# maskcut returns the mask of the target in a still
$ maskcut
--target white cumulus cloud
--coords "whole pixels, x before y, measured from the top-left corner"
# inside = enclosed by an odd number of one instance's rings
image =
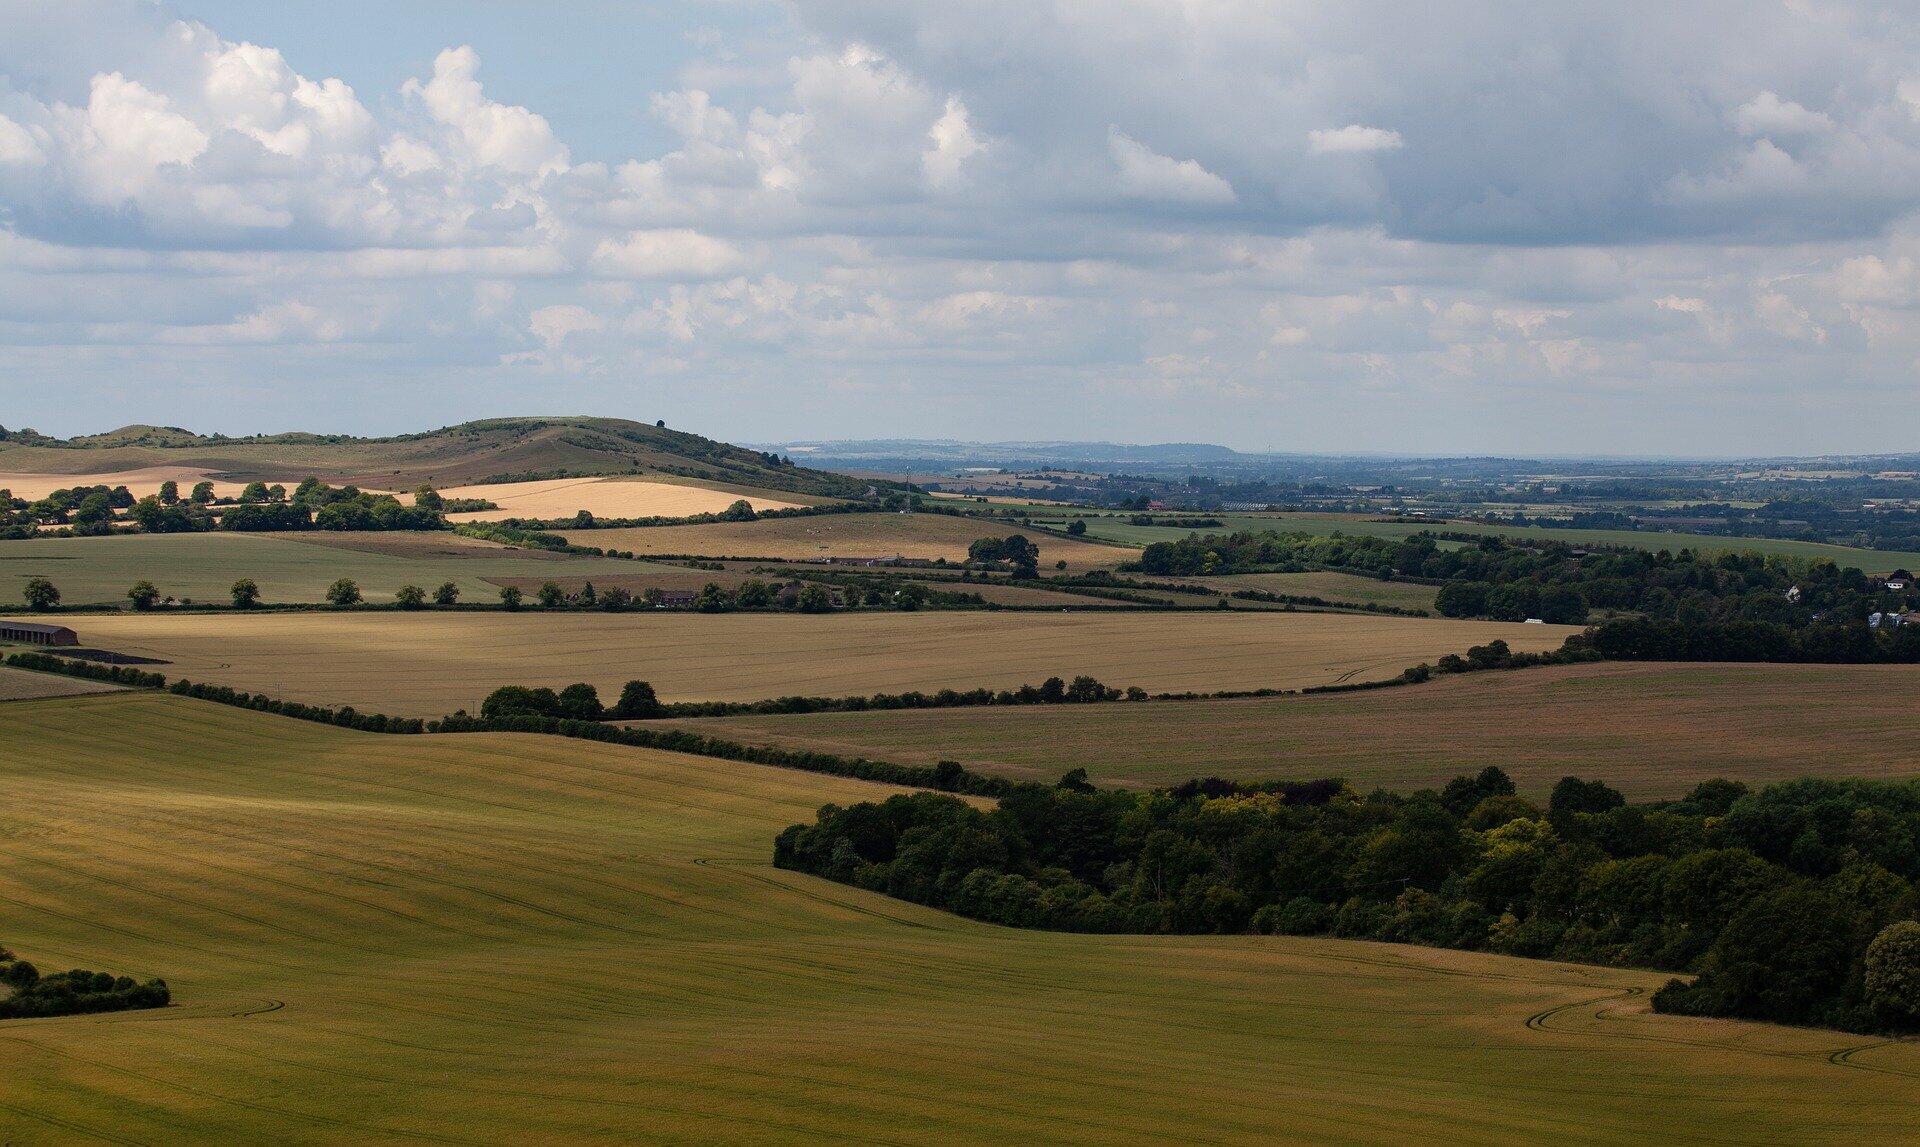
[[[1308,133],[1309,144],[1312,151],[1324,153],[1361,153],[1391,151],[1401,148],[1404,142],[1398,131],[1356,124],[1350,124],[1336,129],[1317,129]]]
[[[1123,194],[1137,198],[1189,204],[1226,204],[1236,201],[1234,189],[1227,180],[1207,170],[1195,160],[1182,160],[1159,154],[1120,130],[1117,126],[1108,125],[1109,150],[1118,173],[1118,185]]]
[[[633,231],[623,237],[603,239],[595,249],[592,259],[593,269],[608,276],[642,279],[692,280],[723,277],[741,269],[746,261],[745,255],[732,243],[684,227]]]

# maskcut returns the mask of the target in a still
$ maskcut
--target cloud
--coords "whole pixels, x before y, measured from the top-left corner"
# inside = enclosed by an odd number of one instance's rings
[[[473,162],[520,174],[547,175],[567,170],[570,151],[555,138],[546,119],[526,108],[501,104],[486,97],[476,76],[481,62],[471,46],[444,50],[435,58],[432,77],[427,81],[409,80],[402,93],[419,100],[434,120],[455,130]]]
[[[550,352],[558,350],[572,334],[600,331],[606,327],[601,317],[581,306],[573,304],[557,304],[533,310],[528,314],[528,328]]]
[[[625,278],[682,280],[716,278],[737,272],[747,263],[744,254],[732,244],[689,229],[679,228],[631,232],[622,238],[602,240],[593,253],[592,267],[601,274]]]
[[[944,112],[928,132],[929,148],[922,153],[921,161],[928,183],[936,189],[945,189],[957,182],[967,161],[985,150],[986,146],[973,131],[965,105],[959,99],[949,96],[946,102]]]
[[[28,166],[39,165],[45,161],[37,139],[22,126],[4,115],[0,115],[0,164]]]
[[[1397,131],[1355,124],[1335,129],[1317,129],[1308,133],[1310,149],[1321,153],[1364,153],[1397,150],[1403,146],[1403,139]]]
[[[1832,130],[1835,125],[1832,119],[1823,113],[1814,112],[1795,102],[1784,99],[1770,91],[1764,91],[1735,110],[1733,118],[1739,131],[1746,136],[1779,136],[1788,137],[1822,133]]]
[[[1124,195],[1137,198],[1187,204],[1227,204],[1237,199],[1230,183],[1193,160],[1178,160],[1155,152],[1110,124],[1108,130],[1109,149],[1118,172],[1118,187]]]
[[[1477,0],[1431,9],[1326,3],[1245,4],[796,0],[713,31],[668,64],[644,60],[605,91],[581,68],[568,113],[652,114],[650,129],[570,138],[554,107],[509,105],[481,82],[502,65],[458,44],[419,44],[410,82],[356,93],[325,37],[270,45],[229,39],[153,0],[0,1],[0,373],[53,381],[14,401],[24,418],[71,429],[136,389],[155,419],[236,430],[349,417],[395,429],[511,405],[622,410],[667,393],[671,415],[738,437],[831,433],[1001,435],[1006,417],[1059,436],[1186,437],[1317,448],[1779,449],[1859,426],[1902,448],[1892,423],[1858,416],[1909,390],[1920,337],[1920,21],[1893,7],[1742,5],[1511,6]]]

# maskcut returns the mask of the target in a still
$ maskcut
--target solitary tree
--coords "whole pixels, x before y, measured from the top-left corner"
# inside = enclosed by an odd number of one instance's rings
[[[405,585],[396,592],[395,599],[397,604],[403,609],[414,610],[422,607],[426,599],[426,594],[423,588],[413,585]]]
[[[269,492],[265,483],[260,481],[253,481],[245,486],[240,497],[241,502],[247,504],[253,504],[265,502],[269,499]]]
[[[656,692],[649,682],[638,680],[630,680],[625,685],[612,715],[619,718],[644,719],[660,715],[665,710],[657,698]]]
[[[163,504],[170,505],[177,504],[179,499],[178,483],[170,479],[161,483],[158,492],[159,499]]]
[[[350,579],[342,578],[332,583],[326,592],[326,599],[330,604],[342,607],[355,605],[362,601],[362,595],[357,583]]]
[[[61,598],[60,591],[45,577],[34,577],[27,582],[23,591],[24,599],[30,608],[37,611],[45,611],[57,606]]]
[[[1085,534],[1087,529],[1085,521],[1081,519],[1076,519],[1070,523],[1067,529],[1068,534],[1077,537]]]
[[[433,599],[436,605],[445,606],[451,606],[457,603],[461,592],[454,582],[445,582],[436,589],[433,595]]]
[[[230,590],[233,606],[237,608],[252,608],[258,604],[260,596],[259,586],[251,579],[243,578],[234,583]]]
[[[546,608],[554,608],[560,606],[564,600],[564,593],[557,583],[549,581],[542,584],[537,593],[539,603]]]
[[[523,598],[522,592],[515,586],[507,586],[500,590],[499,597],[503,608],[509,611],[517,611],[521,606]]]
[[[214,488],[211,481],[203,481],[192,487],[191,498],[192,502],[203,505],[210,504],[214,499]]]
[[[150,610],[160,597],[158,589],[151,581],[143,580],[137,582],[127,591],[127,595],[136,610]]]

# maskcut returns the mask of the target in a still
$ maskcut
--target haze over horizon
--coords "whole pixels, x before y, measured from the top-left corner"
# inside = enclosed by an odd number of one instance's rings
[[[67,436],[137,421],[237,434],[292,430],[400,434],[512,411],[566,409],[666,423],[737,442],[886,438],[1218,443],[1251,452],[1684,458],[1889,453],[1920,449],[1904,418],[1920,360],[1920,13],[1894,3],[1613,3],[1570,9],[1467,3],[1429,12],[1390,4],[685,2],[598,0],[570,5],[188,0],[0,0],[0,423]]]

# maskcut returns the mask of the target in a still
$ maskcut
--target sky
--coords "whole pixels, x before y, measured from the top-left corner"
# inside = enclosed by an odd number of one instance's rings
[[[878,437],[1214,442],[1250,450],[1699,456],[1914,451],[1920,334],[1920,9],[1910,4],[1771,0],[1546,5],[1280,0],[577,0],[562,4],[491,0],[0,0],[0,424],[66,435],[143,421],[218,432],[409,432],[487,415],[588,413],[652,420],[738,442]]]

